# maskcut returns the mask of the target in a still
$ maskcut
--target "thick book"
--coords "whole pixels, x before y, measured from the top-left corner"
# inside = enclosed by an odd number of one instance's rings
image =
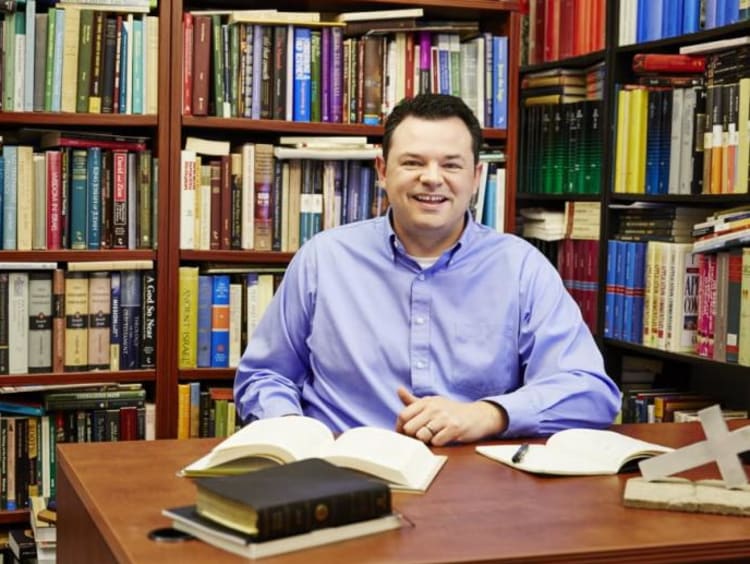
[[[162,515],[172,519],[174,528],[187,533],[213,546],[244,557],[252,559],[267,557],[333,543],[399,528],[403,525],[399,515],[391,514],[373,519],[340,526],[320,529],[279,539],[256,543],[253,536],[244,534],[222,526],[200,516],[195,510],[195,505],[162,510]]]
[[[345,431],[337,439],[323,423],[305,416],[288,416],[257,420],[246,426],[219,444],[209,453],[181,470],[180,474],[186,476],[214,476],[240,473],[274,463],[283,464],[308,458],[322,458],[336,465],[355,469],[387,481],[393,489],[420,492],[426,491],[448,457],[433,454],[425,444],[415,439],[389,430],[369,427],[358,427]]]
[[[636,470],[637,461],[674,450],[672,448],[634,438],[614,431],[587,429],[568,429],[556,433],[549,437],[544,445],[539,444],[523,445],[519,444],[481,445],[476,447],[477,453],[520,470],[538,474],[565,475],[612,475],[621,472]]]
[[[256,541],[264,541],[291,536],[319,529],[372,519],[391,513],[391,494],[387,485],[382,481],[367,477],[356,471],[339,467],[319,458],[310,458],[285,465],[237,475],[196,479],[196,510],[199,515],[221,525],[253,536]]]

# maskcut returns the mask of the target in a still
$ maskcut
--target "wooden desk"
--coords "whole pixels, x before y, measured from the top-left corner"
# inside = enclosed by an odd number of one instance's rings
[[[671,562],[746,561],[750,555],[750,518],[623,508],[620,500],[627,475],[596,477],[538,477],[515,470],[475,454],[472,446],[435,449],[450,458],[425,495],[396,494],[395,506],[415,524],[411,527],[262,561],[300,563],[497,561],[502,562],[607,562],[648,564]],[[59,445],[58,463],[58,561],[63,564],[129,562],[165,564],[195,562],[240,562],[244,560],[198,541],[169,544],[153,542],[146,537],[151,529],[170,525],[160,509],[191,503],[196,492],[190,480],[176,477],[177,470],[206,452],[217,440],[211,439]],[[663,424],[659,425],[622,425],[617,430],[646,439],[677,447],[704,438],[698,424]],[[718,477],[713,465],[702,474]]]

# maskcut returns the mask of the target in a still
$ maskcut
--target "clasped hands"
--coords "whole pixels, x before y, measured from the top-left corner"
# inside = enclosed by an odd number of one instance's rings
[[[397,392],[405,407],[397,418],[395,431],[414,437],[427,444],[441,446],[454,442],[469,443],[501,432],[507,427],[507,417],[502,407],[486,401],[462,402],[453,400],[440,396],[417,397],[401,386]]]

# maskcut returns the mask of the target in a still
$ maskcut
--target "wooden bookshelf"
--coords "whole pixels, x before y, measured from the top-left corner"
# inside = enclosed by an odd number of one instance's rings
[[[169,108],[170,140],[170,187],[168,206],[172,214],[166,239],[171,242],[168,260],[169,285],[173,290],[178,287],[179,266],[198,266],[206,263],[247,264],[255,266],[284,266],[291,260],[292,253],[243,251],[192,251],[179,249],[180,153],[187,136],[272,143],[282,135],[340,135],[365,136],[376,143],[382,136],[383,127],[356,123],[326,123],[204,116],[183,116],[181,99],[183,38],[181,33],[183,12],[193,10],[220,9],[228,10],[246,8],[244,3],[232,0],[216,1],[208,3],[189,0],[173,0],[171,4],[172,54],[170,81],[172,88],[172,103]],[[449,3],[430,0],[369,0],[350,2],[327,0],[319,2],[284,0],[280,2],[253,5],[262,8],[266,5],[283,11],[300,11],[337,12],[409,7],[422,7],[429,19],[455,19],[479,21],[482,30],[509,37],[508,78],[508,127],[504,129],[484,129],[484,140],[501,146],[506,153],[506,225],[511,225],[514,217],[515,155],[516,121],[518,52],[521,1],[461,0]],[[166,436],[177,436],[177,397],[178,383],[192,381],[222,382],[229,386],[234,376],[234,369],[202,369],[177,370],[176,318],[170,322],[172,343],[166,361],[166,370],[160,373],[159,386],[168,392],[158,415],[167,421]],[[175,313],[179,308],[177,293],[173,291],[166,309]]]

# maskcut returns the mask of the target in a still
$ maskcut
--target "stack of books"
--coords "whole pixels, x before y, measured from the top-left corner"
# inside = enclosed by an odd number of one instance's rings
[[[369,478],[355,471],[339,467],[319,458],[311,458],[277,467],[271,467],[248,473],[209,478],[196,478],[197,495],[195,505],[164,509],[163,514],[172,520],[173,527],[224,550],[249,558],[257,558],[284,553],[390,530],[401,526],[400,517],[392,512],[390,489],[384,481]]]
[[[36,560],[37,564],[47,563],[52,564],[56,561],[56,508],[53,500],[40,496],[30,496],[30,514],[29,519],[31,524],[36,551]]]

